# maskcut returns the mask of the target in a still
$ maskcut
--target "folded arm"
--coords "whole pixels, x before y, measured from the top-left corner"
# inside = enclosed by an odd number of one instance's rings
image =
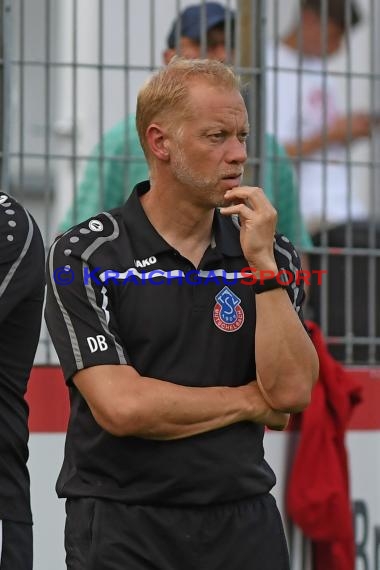
[[[297,412],[305,408],[310,401],[312,387],[318,376],[318,359],[313,345],[284,287],[255,295],[256,311],[255,352],[257,382],[268,405],[275,410],[286,412]],[[260,272],[267,271],[276,274],[278,270],[274,254],[273,237],[275,233],[277,215],[275,210],[260,188],[242,187],[227,191],[225,199],[233,205],[221,209],[221,213],[225,215],[237,214],[241,222],[240,241],[246,260],[253,271]],[[286,250],[285,260],[292,256]],[[286,240],[281,248],[285,251]]]
[[[271,410],[261,393],[255,381],[240,387],[209,387],[205,388],[187,387],[156,379],[141,376],[131,365],[102,365],[81,370],[74,377],[74,382],[86,401],[97,423],[105,430],[116,436],[134,436],[151,439],[167,440],[184,438],[223,427],[241,421],[249,421],[261,423],[280,430],[286,427],[288,419],[287,414]]]

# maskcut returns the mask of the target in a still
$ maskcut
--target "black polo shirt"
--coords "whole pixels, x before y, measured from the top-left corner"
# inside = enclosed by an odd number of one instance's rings
[[[28,407],[24,397],[39,338],[44,292],[44,249],[40,231],[29,213],[12,197],[0,191],[0,520],[30,523],[32,519],[30,503],[29,476],[26,463],[28,458]]]
[[[170,441],[149,440],[136,437],[115,437],[102,430],[94,420],[86,403],[72,382],[72,377],[79,369],[104,364],[131,364],[143,375],[186,386],[200,387],[244,385],[255,378],[254,336],[255,332],[255,302],[252,287],[241,283],[241,270],[247,266],[240,246],[239,231],[231,219],[222,217],[216,210],[213,225],[213,243],[206,251],[197,269],[159,235],[147,218],[138,197],[150,189],[147,182],[137,185],[124,207],[102,214],[71,229],[52,245],[48,261],[48,286],[46,320],[70,390],[71,415],[67,436],[64,462],[57,484],[58,494],[63,497],[96,496],[137,504],[189,505],[234,501],[269,491],[275,482],[274,474],[264,459],[263,444],[264,426],[244,422],[185,439]],[[287,239],[277,236],[275,246],[276,264],[294,272],[300,266],[297,254]],[[298,312],[304,291],[293,283],[288,291]]]

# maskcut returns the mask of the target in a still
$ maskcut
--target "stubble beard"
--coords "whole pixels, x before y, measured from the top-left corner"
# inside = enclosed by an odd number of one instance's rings
[[[176,179],[182,184],[190,188],[194,191],[198,191],[197,194],[201,194],[204,199],[209,202],[211,207],[221,207],[224,201],[223,196],[220,196],[220,191],[218,192],[217,187],[220,177],[216,175],[214,176],[207,176],[198,174],[188,163],[185,154],[179,144],[175,153],[171,158],[172,162],[172,171]]]

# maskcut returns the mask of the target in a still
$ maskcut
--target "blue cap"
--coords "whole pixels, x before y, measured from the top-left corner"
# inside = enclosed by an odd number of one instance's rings
[[[176,47],[177,28],[179,29],[179,36],[189,38],[195,41],[200,41],[201,37],[201,30],[202,24],[205,25],[207,31],[215,26],[224,23],[227,18],[233,18],[233,13],[228,17],[228,11],[223,5],[216,2],[206,2],[203,4],[191,5],[182,11],[174,22],[167,40],[168,48],[173,49]],[[205,24],[201,18],[205,18]],[[204,10],[204,16],[202,12]]]

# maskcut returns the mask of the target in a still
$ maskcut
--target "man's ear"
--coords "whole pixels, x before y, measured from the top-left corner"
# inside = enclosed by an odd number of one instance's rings
[[[168,140],[166,135],[164,131],[160,125],[152,123],[148,128],[146,132],[146,141],[152,154],[157,158],[162,161],[168,161],[170,154],[168,148]]]
[[[177,54],[176,50],[175,49],[167,48],[163,53],[163,58],[165,65],[168,65],[173,57]]]

